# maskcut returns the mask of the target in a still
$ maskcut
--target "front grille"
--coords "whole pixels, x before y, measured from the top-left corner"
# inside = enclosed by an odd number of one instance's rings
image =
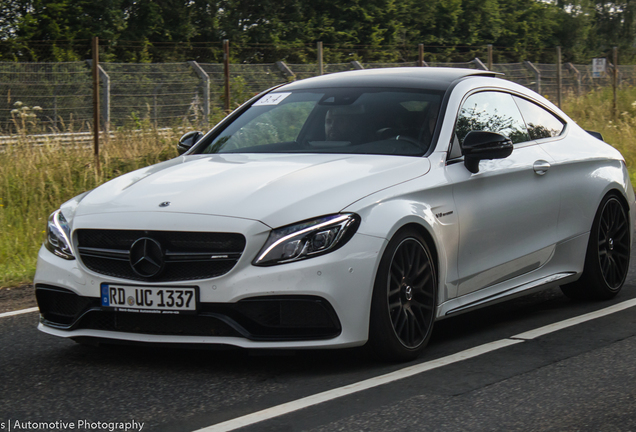
[[[100,298],[84,297],[65,289],[39,284],[36,288],[36,296],[45,325],[69,330],[88,329],[159,335],[194,336],[242,337],[253,340],[304,340],[333,338],[340,334],[341,326],[333,307],[323,298],[312,296],[285,296],[257,297],[242,300],[236,303],[200,303],[196,314],[157,314],[113,311],[101,309]]]
[[[82,263],[92,271],[109,276],[131,280],[154,282],[164,282],[203,279],[217,277],[227,273],[235,266],[245,247],[246,241],[242,233],[182,232],[127,230],[111,230],[77,229],[78,250]],[[149,238],[160,244],[163,252],[163,264],[159,272],[150,277],[135,271],[131,265],[130,250],[134,243],[140,238]]]

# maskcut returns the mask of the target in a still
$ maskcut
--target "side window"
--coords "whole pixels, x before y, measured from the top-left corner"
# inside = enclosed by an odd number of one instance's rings
[[[507,93],[490,91],[477,93],[470,96],[461,107],[455,129],[456,136],[461,144],[469,131],[483,131],[496,132],[508,137],[515,143],[529,141],[530,137],[518,108],[511,95]]]
[[[543,108],[525,99],[515,96],[514,99],[518,106],[527,125],[529,134],[532,139],[537,139],[553,137],[560,135],[564,128],[565,124],[562,120]]]

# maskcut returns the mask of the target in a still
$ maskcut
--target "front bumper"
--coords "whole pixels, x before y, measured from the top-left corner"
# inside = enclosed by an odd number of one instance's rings
[[[173,314],[159,313],[136,309],[110,310],[102,308],[98,298],[80,296],[68,290],[57,287],[40,284],[36,286],[36,295],[41,315],[41,321],[44,326],[69,331],[81,329],[159,335],[242,337],[254,341],[275,341],[331,339],[339,335],[341,331],[340,323],[331,305],[325,300],[316,296],[264,296],[245,299],[235,303],[198,303],[197,313]]]
[[[268,229],[259,222],[213,216],[188,215],[180,217],[191,231],[222,227],[224,232],[243,232],[248,241],[244,253],[233,269],[223,276],[204,280],[151,283],[119,279],[98,274],[85,268],[79,259],[68,261],[57,257],[44,248],[40,250],[36,275],[34,281],[41,311],[41,322],[38,328],[45,333],[68,338],[94,338],[138,342],[232,345],[247,348],[296,348],[357,346],[365,343],[368,337],[369,312],[374,279],[380,255],[387,240],[357,233],[344,247],[329,254],[298,262],[269,267],[255,267],[251,262],[267,237]],[[100,287],[101,283],[116,283],[142,286],[197,287],[200,301],[195,315],[158,315],[102,310],[100,303]],[[140,229],[130,225],[130,217],[109,215],[108,222],[97,219],[97,225],[105,229]],[[162,229],[161,217],[144,217],[145,229]],[[96,224],[85,217],[74,222],[74,228]]]

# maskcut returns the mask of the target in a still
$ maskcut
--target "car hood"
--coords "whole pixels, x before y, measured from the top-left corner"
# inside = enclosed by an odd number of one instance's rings
[[[313,217],[337,212],[354,202],[377,191],[426,174],[431,167],[428,159],[420,157],[369,155],[299,154],[216,154],[184,156],[126,174],[100,186],[83,197],[76,207],[74,217],[100,213],[125,212],[159,212],[190,213],[234,217],[258,220],[273,228]]]

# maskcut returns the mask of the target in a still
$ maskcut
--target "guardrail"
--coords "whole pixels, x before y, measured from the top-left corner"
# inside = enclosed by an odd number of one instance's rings
[[[0,147],[24,143],[31,145],[40,145],[55,144],[72,145],[70,144],[92,146],[94,137],[92,132],[67,132],[65,133],[31,134],[19,134],[0,136]],[[115,138],[115,133],[111,132],[110,133],[100,132],[100,141],[103,142],[108,139]],[[174,130],[170,128],[153,129],[157,134],[165,136]],[[128,132],[132,135],[138,135],[147,132],[142,130],[132,130]]]

